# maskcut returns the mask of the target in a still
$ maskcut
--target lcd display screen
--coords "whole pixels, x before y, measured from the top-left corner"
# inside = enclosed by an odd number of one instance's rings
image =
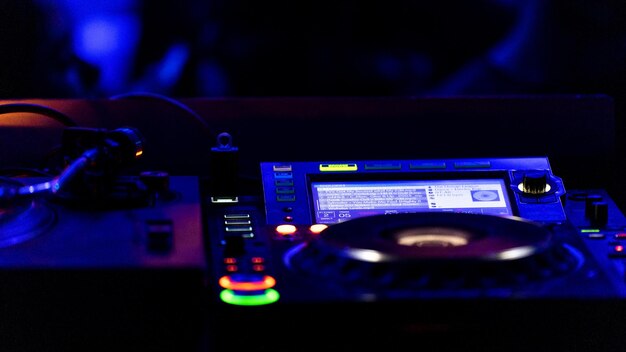
[[[324,224],[333,224],[359,217],[382,214],[421,212],[460,212],[497,215],[514,215],[512,210],[504,179],[454,179],[452,180],[406,180],[327,182],[311,182],[311,189],[315,221]]]

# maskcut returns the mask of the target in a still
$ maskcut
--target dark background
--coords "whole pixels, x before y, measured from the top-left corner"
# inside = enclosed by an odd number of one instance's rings
[[[609,145],[614,141],[598,141],[583,137],[589,126],[608,128],[598,114],[569,113],[565,96],[608,96],[614,108],[617,170],[626,162],[625,126],[626,76],[626,3],[620,0],[457,0],[423,1],[394,0],[372,3],[353,0],[291,2],[283,0],[264,2],[245,0],[19,0],[0,0],[0,100],[66,99],[83,100],[110,99],[145,93],[178,99],[321,98],[357,98],[367,100],[386,98],[431,99],[537,95],[543,98],[514,113],[507,113],[507,106],[501,106],[497,126],[506,126],[495,133],[522,137],[515,151],[524,152],[526,143],[546,144],[545,149],[577,143],[584,145]],[[550,120],[549,126],[524,126],[536,133],[522,133],[516,126],[527,123],[521,114],[538,101],[545,105],[535,107]],[[489,128],[481,116],[488,114],[488,102],[463,116]],[[246,112],[242,103],[232,111],[255,118],[261,112],[260,105]],[[457,156],[463,151],[451,146],[431,155]],[[427,116],[420,116],[411,127],[438,125]],[[507,150],[501,143],[493,145],[493,155],[502,156]],[[281,101],[275,100],[276,116],[267,115],[267,134],[273,117],[278,117]],[[303,130],[289,133],[307,140],[314,138]],[[294,111],[294,123],[307,114]],[[80,120],[90,120],[89,113],[79,112]],[[379,114],[381,125],[391,115]],[[237,134],[241,128],[231,126],[229,132]],[[550,132],[548,138],[535,138]],[[442,112],[451,108],[442,104]],[[459,139],[452,146],[464,143]]]
[[[551,151],[562,157],[553,161],[570,187],[580,167],[589,179],[603,183],[605,176],[594,163],[618,172],[616,195],[626,194],[621,178],[622,163],[614,168],[605,164],[611,144],[609,114],[616,112],[618,161],[625,160],[621,141],[626,83],[626,6],[623,0],[450,0],[428,1],[391,0],[372,3],[354,0],[314,1],[202,0],[0,0],[0,100],[42,102],[75,118],[86,126],[116,128],[123,123],[137,123],[147,138],[145,161],[152,167],[164,162],[190,173],[210,164],[189,156],[209,150],[210,142],[193,118],[165,100],[118,99],[128,93],[146,92],[179,99],[221,128],[232,131],[247,167],[259,166],[251,152],[266,151],[262,158],[303,159],[302,146],[316,158],[391,157],[458,157],[484,147],[492,157]],[[128,321],[111,333],[145,319],[145,312],[162,313],[160,295],[146,302],[141,290],[128,301],[127,283],[142,286],[151,294],[153,287],[131,276],[118,277],[116,272],[107,280],[85,273],[96,285],[98,297],[114,296],[101,306],[83,298],[94,292],[72,289],[84,282],[73,277],[61,282],[44,270],[41,286],[25,286],[19,270],[15,282],[5,280],[6,295],[21,304],[8,306],[9,343],[32,339],[30,334],[55,338],[35,340],[33,344],[66,343],[66,336],[56,335],[56,325],[47,332],[45,325],[54,320],[79,345],[87,338],[66,327],[96,316],[107,328],[120,311],[130,310]],[[22,131],[10,126],[0,129],[0,164],[31,163],[60,136],[33,128]],[[188,312],[168,303],[163,306],[172,309],[159,317],[171,324],[146,324],[145,332],[152,346],[159,347],[162,339],[151,339]],[[593,315],[580,326],[614,322],[622,309],[593,310]],[[493,146],[470,131],[481,130],[481,123],[499,131]],[[333,132],[359,141],[346,149],[349,139],[330,138],[324,124],[306,125],[315,121],[335,121]],[[174,301],[193,311],[196,297],[186,297],[183,289]],[[536,95],[546,98],[473,99],[477,96]],[[47,304],[59,300],[77,308],[78,322],[61,305]],[[433,134],[420,139],[429,126],[438,133],[456,127],[446,138]],[[602,336],[618,337],[621,321],[617,321]],[[178,342],[177,328],[164,336]],[[361,123],[368,127],[368,135],[357,135]],[[255,98],[290,97],[297,100],[260,100]],[[523,329],[512,332],[521,339],[528,337]],[[169,285],[158,276],[156,289]],[[603,96],[611,97],[616,108],[609,107]],[[320,98],[354,97],[346,100],[320,100]],[[321,144],[321,148],[307,147],[307,142]],[[432,139],[441,144],[421,146]],[[14,338],[23,326],[23,339]],[[541,121],[545,115],[559,120]],[[567,317],[580,311],[567,309]],[[617,201],[626,205],[626,195]],[[46,293],[53,286],[55,295]]]
[[[0,98],[82,98],[105,97],[136,91],[147,91],[175,97],[274,96],[415,96],[434,95],[548,93],[607,94],[621,100],[625,82],[626,34],[625,5],[619,0],[471,0],[415,1],[397,0],[369,3],[352,0],[292,2],[280,0],[267,2],[220,0],[155,1],[127,0],[101,1],[62,0],[0,0]]]

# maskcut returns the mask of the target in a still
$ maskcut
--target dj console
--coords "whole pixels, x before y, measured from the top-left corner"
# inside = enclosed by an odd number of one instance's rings
[[[243,177],[241,162],[247,150],[238,147],[230,133],[219,133],[210,150],[210,174],[177,173],[140,164],[150,145],[139,128],[124,126],[113,128],[67,126],[62,129],[57,169],[5,168],[0,183],[1,350],[72,350],[283,351],[306,350],[343,351],[406,348],[422,351],[456,351],[623,350],[622,331],[626,318],[626,220],[617,201],[605,187],[569,188],[570,181],[553,169],[553,158],[545,155],[460,157],[279,159],[261,157],[254,164],[258,177]]]
[[[344,348],[387,346],[397,343],[418,343],[422,349],[505,350],[536,348],[540,338],[545,349],[584,347],[571,333],[587,335],[596,347],[604,343],[592,337],[598,321],[580,315],[586,303],[620,301],[610,307],[617,310],[626,294],[624,278],[624,244],[626,219],[604,190],[566,190],[561,179],[553,174],[548,160],[543,157],[522,158],[334,161],[310,162],[262,162],[263,197],[242,197],[236,204],[208,203],[209,238],[215,299],[229,322],[222,326],[221,335],[228,335],[232,326],[254,326],[264,332],[255,338],[260,347],[280,329],[283,348],[309,342],[307,334],[323,328],[324,334],[335,335]],[[246,321],[248,315],[267,314],[253,321]],[[236,333],[227,339],[234,345],[238,344]],[[611,314],[600,313],[604,322]]]

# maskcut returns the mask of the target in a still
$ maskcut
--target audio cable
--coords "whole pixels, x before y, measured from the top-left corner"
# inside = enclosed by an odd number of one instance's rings
[[[44,116],[52,119],[66,126],[70,127],[77,126],[77,123],[68,116],[58,110],[45,106],[37,104],[27,103],[9,103],[0,105],[0,115],[16,113],[32,113]]]
[[[91,167],[99,166],[107,168],[112,168],[138,159],[143,153],[143,138],[136,129],[124,127],[111,131],[105,131],[89,129],[69,129],[71,136],[86,135],[96,139],[95,146],[80,152],[80,155],[69,163],[62,172],[51,180],[32,185],[0,187],[0,205],[6,205],[18,199],[45,194],[56,194],[60,192],[80,173]]]

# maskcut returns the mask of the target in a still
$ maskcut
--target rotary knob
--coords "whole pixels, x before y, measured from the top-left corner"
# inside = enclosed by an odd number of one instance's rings
[[[540,195],[545,193],[549,190],[549,186],[547,180],[547,176],[545,172],[533,172],[525,174],[522,181],[521,188],[522,192],[527,194]]]

